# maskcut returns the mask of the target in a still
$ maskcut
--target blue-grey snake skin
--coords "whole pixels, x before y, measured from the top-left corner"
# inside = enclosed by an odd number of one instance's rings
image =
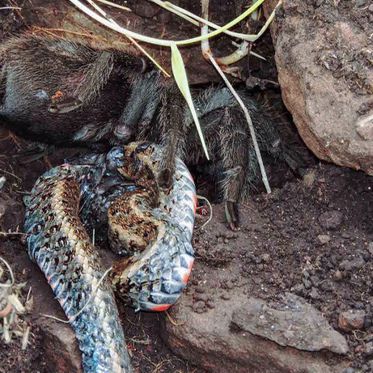
[[[113,289],[137,309],[160,311],[166,309],[178,299],[187,282],[194,260],[194,252],[191,244],[196,200],[194,183],[188,170],[181,160],[176,159],[176,169],[170,191],[159,188],[155,181],[160,170],[161,148],[149,144],[133,143],[123,148],[117,147],[106,155],[99,155],[76,164],[69,163],[52,169],[38,179],[27,201],[25,224],[29,254],[44,273],[74,330],[82,353],[83,368],[85,373],[123,373],[132,371],[124,336],[115,301]],[[89,227],[96,226],[108,226],[110,241],[115,251],[122,254],[131,255],[114,263],[108,276],[104,276],[107,268],[103,268],[99,254],[81,221]],[[147,245],[140,245],[146,241]]]

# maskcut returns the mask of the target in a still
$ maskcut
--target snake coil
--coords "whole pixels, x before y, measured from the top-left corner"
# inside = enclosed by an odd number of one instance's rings
[[[194,183],[185,165],[180,159],[176,159],[176,170],[170,190],[159,188],[156,181],[160,171],[161,148],[151,144],[133,143],[123,148],[116,147],[106,155],[97,155],[85,158],[76,164],[69,163],[51,169],[38,179],[27,201],[25,224],[29,256],[36,262],[45,275],[74,330],[82,353],[84,373],[123,373],[132,371],[123,333],[115,301],[113,290],[138,310],[163,311],[176,302],[186,285],[194,260],[194,252],[191,244],[196,200]],[[105,270],[102,266],[99,254],[90,239],[82,220],[89,226],[106,227],[112,249],[125,257],[115,262],[108,278],[103,279]]]

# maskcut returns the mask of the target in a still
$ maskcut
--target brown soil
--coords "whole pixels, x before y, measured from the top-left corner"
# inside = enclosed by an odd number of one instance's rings
[[[373,228],[371,223],[373,215],[373,179],[362,173],[325,164],[321,164],[309,171],[303,180],[292,180],[279,189],[274,190],[271,195],[261,194],[254,196],[252,201],[242,208],[242,228],[240,232],[232,233],[224,227],[222,205],[214,206],[214,220],[202,231],[196,231],[194,238],[194,246],[197,252],[197,261],[207,264],[211,271],[204,268],[200,271],[197,263],[192,280],[195,289],[206,287],[216,290],[214,295],[208,300],[212,305],[220,299],[229,299],[230,290],[239,286],[242,290],[242,296],[248,298],[254,296],[271,301],[280,301],[285,292],[292,292],[303,297],[323,313],[333,327],[338,330],[338,317],[341,312],[350,309],[364,310],[366,315],[364,329],[351,333],[343,333],[347,339],[350,347],[349,357],[355,366],[367,368],[366,364],[370,357],[364,354],[364,345],[373,339],[373,289],[372,285],[373,259],[372,245],[373,239]],[[231,274],[231,281],[221,280],[220,271]],[[197,297],[192,309],[199,313]],[[323,236],[327,236],[328,242],[322,243]]]

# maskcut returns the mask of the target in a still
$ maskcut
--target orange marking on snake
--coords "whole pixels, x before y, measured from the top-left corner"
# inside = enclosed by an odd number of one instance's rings
[[[159,305],[152,307],[154,308],[151,308],[152,311],[159,312],[165,311],[169,308],[170,308],[171,305],[169,304],[161,304],[163,305]]]
[[[182,281],[184,284],[187,284],[188,281],[190,276],[190,272],[187,273],[183,276]]]
[[[197,197],[196,195],[193,195],[193,199],[194,211],[194,215],[196,214],[197,206],[198,202]]]

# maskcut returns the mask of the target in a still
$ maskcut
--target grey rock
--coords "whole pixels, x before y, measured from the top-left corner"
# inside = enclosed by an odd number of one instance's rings
[[[345,369],[340,373],[356,373],[355,369],[350,367]]]
[[[309,279],[305,278],[303,278],[303,282],[304,286],[306,289],[310,289],[312,287],[312,283]]]
[[[2,189],[6,182],[6,178],[3,176],[1,176],[0,179],[0,190]]]
[[[373,356],[373,341],[371,342],[366,343],[364,351],[364,354],[369,357]]]
[[[370,371],[373,371],[373,360],[369,360],[371,361],[368,361],[368,366],[370,369]]]
[[[319,216],[319,222],[321,226],[327,229],[337,229],[342,223],[343,219],[343,215],[340,211],[332,210],[333,211],[328,211],[324,213]]]
[[[196,293],[194,296],[195,301],[201,301],[206,302],[208,299],[208,295],[203,293]]]
[[[302,298],[292,294],[288,293],[285,300],[286,304],[279,309],[275,309],[268,306],[265,301],[253,298],[250,298],[246,307],[234,312],[232,318],[232,323],[239,327],[240,329],[271,340],[283,346],[291,346],[300,350],[313,351],[329,350],[339,354],[346,354],[348,351],[348,346],[346,340],[341,334],[334,330],[316,309]]]
[[[373,255],[373,242],[370,242],[368,246],[368,251],[372,257]]]
[[[320,299],[320,295],[318,291],[315,287],[312,287],[310,294],[309,294],[312,299]]]
[[[196,312],[198,312],[204,309],[205,307],[205,302],[203,301],[198,301],[193,304],[193,310]]]
[[[361,257],[360,257],[349,260],[345,260],[340,263],[339,267],[344,270],[349,271],[362,268],[365,264],[365,260]]]
[[[268,263],[271,259],[271,258],[270,254],[266,253],[264,255],[263,253],[261,257],[263,261],[263,262]]]
[[[331,237],[328,235],[318,235],[317,237],[321,245],[323,245],[327,243],[331,240]]]
[[[341,271],[337,270],[334,272],[333,279],[336,281],[341,281],[343,278],[343,273]]]
[[[322,349],[327,349],[341,353],[345,353],[348,349],[345,339],[328,325],[319,312],[300,298],[289,295],[280,309],[273,308],[263,301],[252,298],[247,299],[241,287],[230,290],[231,299],[227,302],[218,297],[214,297],[214,307],[205,313],[190,312],[190,307],[193,301],[193,296],[185,293],[176,306],[170,310],[171,315],[174,320],[183,320],[182,324],[176,326],[165,318],[164,325],[161,329],[162,337],[172,351],[176,354],[207,371],[217,373],[225,373],[229,372],[244,373],[339,373],[348,366],[349,362],[343,355],[335,355],[332,365]],[[210,276],[211,268],[197,263],[203,273]],[[212,291],[211,287],[206,285],[206,293],[210,295]],[[260,317],[264,308],[266,312],[264,322]],[[232,272],[220,273],[228,279]],[[274,318],[272,323],[265,323],[273,314]],[[256,318],[265,325],[259,325],[255,323]],[[305,348],[315,351],[309,352],[298,348]],[[275,341],[271,340],[273,333]]]

